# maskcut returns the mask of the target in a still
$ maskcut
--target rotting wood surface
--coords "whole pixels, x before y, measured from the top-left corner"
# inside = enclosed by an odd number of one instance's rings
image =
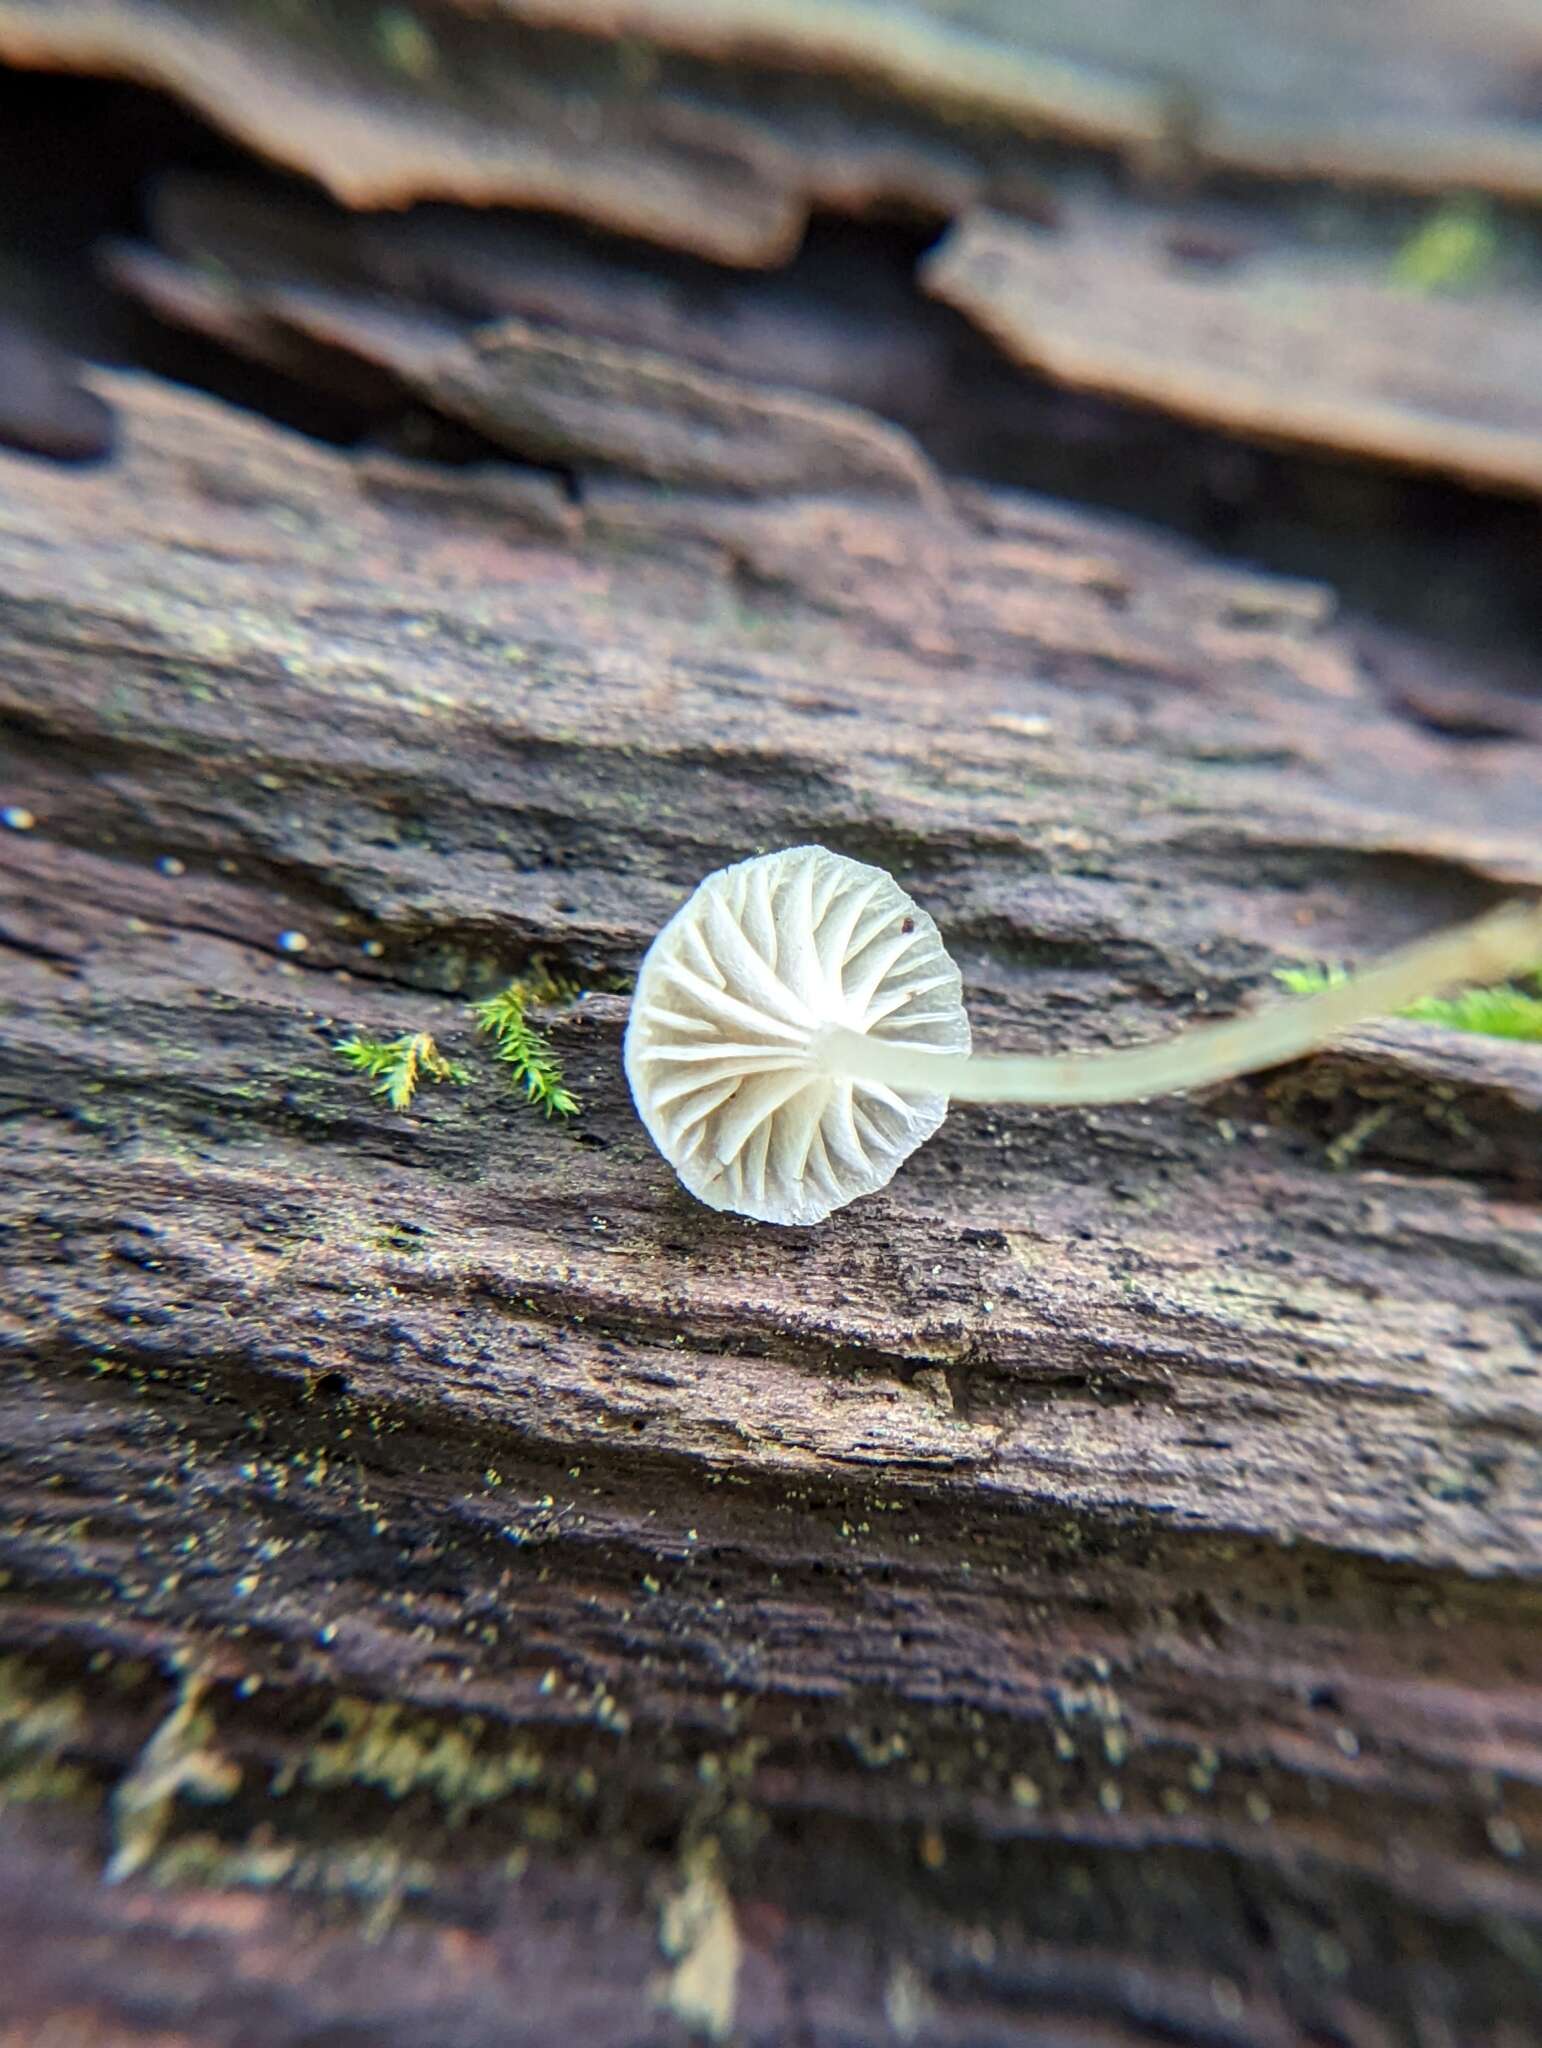
[[[1541,1055],[1400,1023],[1219,1098],[1082,1114],[962,1108],[887,1190],[812,1232],[775,1232],[693,1205],[645,1141],[619,1073],[625,985],[651,933],[703,872],[750,850],[814,838],[889,867],[935,912],[960,961],[981,1046],[1116,1043],[1272,993],[1283,960],[1363,956],[1542,878],[1536,740],[1447,738],[1410,719],[1318,591],[1243,575],[1132,529],[1005,492],[732,500],[596,479],[574,500],[546,475],[330,452],[146,379],[98,379],[120,419],[120,459],[89,476],[0,457],[0,716],[5,721],[0,1090],[8,1121],[0,1471],[0,2042],[214,2044],[655,2042],[1526,2043],[1542,2008]],[[546,1019],[584,1110],[570,1127],[522,1111],[470,1034],[464,1003],[539,956],[594,991]],[[343,1033],[427,1029],[473,1076],[392,1115],[330,1051]]]

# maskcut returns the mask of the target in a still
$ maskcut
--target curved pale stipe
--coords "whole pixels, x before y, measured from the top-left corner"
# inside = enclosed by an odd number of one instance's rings
[[[835,1072],[858,1071],[896,1087],[918,1085],[924,1080],[943,1088],[952,1100],[1069,1105],[1132,1101],[1189,1090],[1298,1058],[1360,1024],[1391,1013],[1458,980],[1496,980],[1525,971],[1542,961],[1542,910],[1516,904],[1413,944],[1317,994],[1222,1022],[1194,1026],[1166,1039],[1113,1052],[1048,1056],[1008,1055],[928,1059],[842,1031],[830,1035],[825,1052]]]
[[[1542,907],[1515,904],[1409,947],[1316,995],[1224,1022],[1197,1025],[1150,1045],[1099,1054],[972,1056],[959,976],[932,921],[884,872],[811,846],[742,862],[708,877],[655,940],[643,964],[627,1034],[625,1067],[649,1133],[691,1190],[707,1203],[777,1223],[810,1223],[887,1182],[899,1165],[942,1122],[949,1099],[1062,1105],[1134,1100],[1199,1087],[1296,1058],[1349,1029],[1459,980],[1497,980],[1542,961]]]

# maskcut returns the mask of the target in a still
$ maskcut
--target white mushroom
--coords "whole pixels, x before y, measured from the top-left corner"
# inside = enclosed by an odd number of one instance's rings
[[[1195,1025],[1154,1044],[1098,1054],[973,1056],[959,973],[932,920],[886,872],[812,845],[746,860],[710,875],[657,936],[642,964],[626,1036],[626,1072],[641,1119],[686,1186],[708,1205],[779,1224],[809,1224],[886,1183],[908,1155],[940,1126],[950,1099],[1068,1105],[1133,1100],[1190,1089],[1296,1058],[1344,1031],[1458,980],[1503,978],[1542,959],[1542,906],[1512,905],[1413,945],[1321,993],[1221,1023]]]
[[[967,1056],[971,1041],[959,975],[933,922],[884,871],[810,845],[744,861],[709,876],[653,942],[641,968],[626,1037],[625,1070],[648,1132],[691,1191],[711,1206],[782,1224],[809,1224],[886,1183],[904,1159],[938,1127],[947,1111],[947,1093],[927,1075],[899,1086],[835,1070],[825,1052],[834,1032],[936,1059]]]

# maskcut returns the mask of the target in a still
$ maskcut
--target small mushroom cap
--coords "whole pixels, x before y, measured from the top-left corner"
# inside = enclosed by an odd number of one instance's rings
[[[947,1095],[890,1088],[830,1072],[822,1041],[834,1027],[950,1053],[968,1053],[972,1041],[959,976],[933,921],[884,871],[813,845],[745,860],[709,875],[653,941],[639,974],[626,1036],[624,1063],[636,1105],[649,1134],[691,1192],[708,1205],[776,1224],[811,1224],[882,1185],[943,1120]]]

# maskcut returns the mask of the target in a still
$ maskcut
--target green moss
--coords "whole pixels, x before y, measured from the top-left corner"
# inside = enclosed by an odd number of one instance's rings
[[[556,976],[538,958],[525,976],[510,981],[496,993],[469,1006],[475,1028],[491,1040],[494,1056],[508,1069],[529,1100],[551,1116],[572,1117],[581,1107],[564,1082],[561,1067],[546,1038],[529,1021],[525,1011],[533,1003],[571,1002],[579,992],[577,986]],[[334,1045],[335,1054],[374,1083],[374,1091],[399,1112],[408,1109],[422,1081],[468,1085],[470,1077],[462,1066],[446,1058],[428,1032],[416,1032],[388,1040],[357,1034]]]
[[[658,2000],[693,2033],[718,2042],[733,2033],[742,1945],[732,1901],[723,1877],[722,1860],[717,1842],[707,1837],[693,1846],[683,1859],[679,1887],[660,1903],[659,1946],[674,1966],[658,1988]]]
[[[78,1735],[83,1719],[83,1702],[76,1691],[50,1692],[41,1674],[22,1657],[15,1655],[0,1658],[0,1740],[9,1751],[59,1748]]]
[[[51,1690],[44,1675],[19,1656],[0,1657],[0,1809],[8,1803],[78,1799],[91,1796],[95,1789],[85,1772],[60,1761],[61,1753],[82,1734],[85,1718],[84,1701],[76,1690]]]
[[[1341,984],[1348,978],[1346,970],[1338,966],[1283,968],[1274,970],[1274,977],[1289,993],[1305,996],[1312,995]]]
[[[1396,1112],[1396,1101],[1388,1100],[1374,1105],[1355,1118],[1352,1124],[1327,1145],[1326,1154],[1329,1164],[1338,1169],[1346,1168],[1369,1141]]]
[[[214,1747],[215,1722],[206,1700],[207,1680],[198,1672],[188,1672],[180,1679],[174,1704],[116,1788],[112,1800],[113,1850],[106,1872],[110,1881],[137,1873],[155,1858],[164,1840],[177,1802],[185,1797],[211,1804],[229,1799],[240,1786],[240,1767]]]
[[[463,1069],[441,1055],[431,1034],[420,1031],[387,1041],[358,1036],[339,1042],[333,1050],[350,1065],[374,1081],[374,1093],[385,1098],[398,1112],[409,1107],[420,1081],[449,1082],[462,1087],[470,1080]]]
[[[1440,1024],[1451,1029],[1542,1044],[1542,1000],[1510,986],[1470,989],[1450,998],[1425,998],[1399,1013],[1412,1019]]]
[[[380,10],[374,17],[373,40],[382,59],[393,69],[421,82],[433,76],[438,67],[438,54],[432,37],[414,13],[405,7],[391,6]]]
[[[376,1843],[357,1843],[334,1849],[308,1848],[294,1842],[255,1837],[232,1845],[205,1831],[186,1835],[166,1847],[157,1859],[153,1876],[163,1885],[189,1884],[206,1888],[283,1889],[321,1897],[346,1899],[370,1908],[364,1929],[368,1937],[383,1934],[403,1902],[432,1893],[437,1875],[432,1864]]]
[[[1490,207],[1479,197],[1464,195],[1442,200],[1400,248],[1390,267],[1390,279],[1395,285],[1420,294],[1468,289],[1483,284],[1499,253],[1499,238]]]
[[[578,1114],[579,1104],[564,1085],[561,1069],[546,1039],[526,1020],[526,1006],[535,1001],[570,1000],[577,990],[549,974],[538,961],[530,977],[511,981],[501,992],[471,1006],[477,1028],[492,1038],[497,1057],[508,1066],[514,1079],[523,1085],[527,1098],[547,1113],[568,1117]]]
[[[74,1803],[95,1801],[97,1789],[89,1774],[78,1767],[51,1761],[43,1757],[33,1757],[8,1764],[0,1759],[0,1812],[7,1804],[48,1803]]]

